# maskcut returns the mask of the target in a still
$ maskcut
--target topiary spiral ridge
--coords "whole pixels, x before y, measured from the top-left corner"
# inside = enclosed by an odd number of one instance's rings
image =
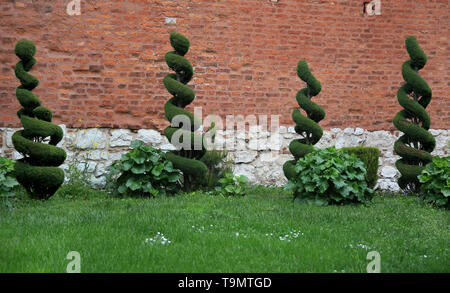
[[[31,92],[39,83],[36,77],[28,73],[36,63],[34,56],[36,49],[34,44],[30,41],[26,40],[22,40],[17,43],[15,49],[15,53],[21,60],[15,66],[15,74],[22,84],[16,90],[16,96],[22,107],[17,113],[23,126],[23,130],[16,131],[12,137],[12,141],[16,150],[23,155],[23,158],[17,161],[15,165],[15,174],[18,181],[27,191],[31,197],[38,199],[47,199],[55,193],[64,181],[64,173],[62,169],[58,168],[66,159],[66,154],[64,150],[55,146],[60,142],[63,137],[63,132],[60,127],[51,123],[52,119],[52,112],[48,109],[42,106],[40,100]]]
[[[432,156],[430,153],[434,150],[436,143],[432,134],[428,131],[430,127],[430,118],[425,109],[431,101],[432,96],[432,92],[430,88],[423,78],[417,72],[424,67],[427,61],[427,56],[420,47],[415,37],[411,36],[405,39],[406,49],[411,59],[403,63],[402,68],[402,76],[406,83],[398,89],[397,96],[398,102],[404,109],[398,112],[394,118],[393,123],[396,128],[404,133],[394,144],[394,150],[401,158],[396,162],[396,166],[402,176],[398,180],[399,185],[402,189],[418,192],[420,185],[417,176],[421,173],[425,165],[432,161]]]
[[[201,126],[201,119],[183,108],[189,105],[195,98],[195,94],[193,90],[186,85],[193,77],[193,68],[190,62],[183,56],[188,52],[190,44],[189,40],[183,35],[179,33],[170,33],[170,42],[175,51],[166,52],[165,59],[167,64],[175,73],[168,74],[163,81],[165,88],[174,96],[167,101],[164,107],[166,118],[171,122],[171,126],[165,128],[164,133],[167,138],[178,150],[168,153],[167,158],[173,163],[174,167],[180,169],[183,173],[185,189],[189,190],[194,183],[201,183],[205,178],[207,171],[207,166],[200,160],[206,152],[206,147],[203,135],[194,132]],[[173,141],[172,139],[177,132],[184,133],[184,137],[188,136],[191,140],[189,144],[183,144],[182,141]],[[175,118],[181,116],[190,121],[190,127],[187,127],[182,124],[178,125],[173,124]]]
[[[321,90],[321,84],[313,75],[309,69],[308,65],[304,59],[298,62],[297,70],[297,74],[300,79],[307,83],[307,87],[298,91],[296,98],[299,105],[306,113],[306,116],[301,113],[298,109],[294,109],[292,113],[292,118],[296,124],[295,128],[295,132],[303,136],[303,138],[293,140],[289,145],[289,149],[296,160],[287,161],[283,166],[284,173],[288,180],[290,180],[296,177],[295,165],[298,159],[313,151],[313,146],[319,141],[323,134],[322,130],[318,123],[320,121],[325,118],[325,112],[323,108],[317,104],[311,101],[311,98],[319,94]]]

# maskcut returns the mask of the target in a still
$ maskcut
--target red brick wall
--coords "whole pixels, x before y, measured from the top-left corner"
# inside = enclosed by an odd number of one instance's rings
[[[228,114],[281,114],[281,125],[293,125],[290,116],[292,108],[296,107],[295,93],[305,85],[296,75],[296,64],[301,59],[306,59],[316,77],[321,81],[323,90],[314,100],[324,106],[328,116],[320,123],[325,129],[335,127],[361,127],[372,130],[393,129],[392,118],[400,108],[396,99],[396,91],[403,82],[400,71],[401,63],[408,59],[403,40],[409,35],[415,35],[430,59],[421,73],[433,90],[433,99],[428,109],[435,129],[449,128],[450,110],[448,91],[450,73],[448,29],[448,0],[381,0],[381,16],[362,16],[363,1],[281,0],[276,4],[268,0],[164,0],[160,1],[144,0],[125,1],[81,0],[81,16],[66,15],[66,6],[71,0],[43,1],[21,0],[0,0],[0,126],[7,127],[20,126],[14,113],[20,108],[14,94],[18,81],[14,76],[13,67],[18,60],[13,51],[16,40],[27,39],[34,41],[37,47],[37,64],[32,72],[41,81],[35,92],[46,106],[53,109],[56,123],[63,123],[70,127],[161,128],[167,125],[163,112],[163,105],[170,96],[162,84],[162,79],[169,71],[164,61],[164,54],[170,50],[168,33],[174,31],[183,32],[191,41],[191,48],[186,57],[195,65],[195,75],[190,84],[196,91],[197,97],[192,106],[204,106],[203,113]],[[177,17],[177,24],[165,24],[165,17]]]

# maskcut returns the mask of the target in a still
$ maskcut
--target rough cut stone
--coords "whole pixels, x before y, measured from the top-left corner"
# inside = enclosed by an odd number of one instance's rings
[[[337,133],[341,132],[341,129],[339,128],[332,128],[329,130],[333,133]]]
[[[352,128],[345,128],[344,131],[345,134],[353,134],[354,133],[354,129]]]
[[[92,160],[98,161],[99,160],[108,160],[109,155],[107,151],[103,150],[91,150],[93,151],[88,151],[87,155],[87,159]]]
[[[111,131],[110,142],[110,147],[120,147],[129,146],[132,140],[132,138],[131,131],[126,129],[117,129]]]
[[[17,130],[8,129],[5,131],[6,139],[6,146],[10,148],[13,148],[14,147],[12,141],[12,137],[13,133]]]
[[[267,150],[267,139],[259,139],[255,138],[250,140],[249,139],[248,145],[248,149],[252,150],[256,150],[260,151],[263,150]],[[245,149],[245,146],[244,147]]]
[[[238,164],[234,166],[233,171],[234,174],[239,176],[240,175],[244,175],[248,178],[250,182],[255,182],[256,180],[255,173],[254,175],[255,169],[255,167],[251,165],[243,164]]]
[[[105,131],[102,130],[97,128],[92,128],[90,129],[77,131],[75,141],[74,143],[76,148],[83,149],[104,149],[106,146],[107,135],[106,135]]]
[[[105,176],[103,176],[97,177],[93,176],[90,178],[90,182],[92,187],[98,189],[102,189],[106,187],[107,181]]]
[[[397,139],[394,135],[387,131],[375,131],[373,132],[369,132],[365,135],[367,135],[366,142],[365,146],[371,146],[380,148],[380,150],[385,149],[392,149],[394,144]]]
[[[358,136],[345,134],[343,133],[339,133],[336,138],[335,147],[338,148],[349,147],[353,147],[362,146],[365,140],[364,140],[362,136]]]
[[[329,132],[325,131],[323,134],[323,135],[319,141],[315,146],[315,147],[320,148],[325,148],[331,146],[335,144],[334,140],[332,138],[332,134]]]
[[[64,146],[67,134],[67,130],[66,125],[62,124],[59,125],[63,131],[63,137],[61,141],[57,144],[57,147],[62,147]]]
[[[267,151],[265,152],[261,152],[259,156],[259,161],[266,164],[271,162],[275,162],[280,156],[279,152],[275,151]]]
[[[158,131],[154,130],[142,129],[138,131],[136,138],[138,140],[140,140],[147,144],[152,144],[150,145],[155,146],[161,143],[162,142],[162,138],[161,134]]]
[[[106,172],[106,167],[104,163],[99,163],[96,168],[95,172],[95,176],[98,177],[104,175]]]
[[[270,136],[267,143],[267,147],[268,149],[277,151],[281,150],[283,143],[281,135],[277,134],[274,134]]]
[[[286,161],[292,160],[295,158],[290,154],[280,154],[277,159],[276,161],[277,165],[282,166],[283,166]]]
[[[364,129],[360,128],[356,128],[354,134],[357,135],[362,135],[364,133]]]
[[[239,151],[234,153],[234,159],[235,163],[249,163],[253,161],[254,161],[257,156],[257,152],[255,151]]]
[[[23,158],[23,156],[18,152],[14,150],[12,153],[11,159],[14,160],[19,160]]]
[[[400,191],[400,188],[397,182],[387,179],[379,179],[378,182],[377,187],[376,185],[375,189],[380,189],[380,190],[396,192]]]
[[[160,148],[162,151],[172,151],[176,150],[176,147],[169,143],[167,144],[161,145]]]
[[[127,153],[125,152],[109,152],[109,159],[112,161],[120,160],[123,154]]]
[[[285,178],[281,168],[280,168],[274,164],[271,164],[267,165],[267,163],[264,167],[256,168],[257,182],[260,184],[267,186],[273,185],[278,186],[284,184],[288,181]]]
[[[389,166],[384,166],[381,171],[381,175],[386,178],[394,178],[397,174],[397,169],[393,167]]]

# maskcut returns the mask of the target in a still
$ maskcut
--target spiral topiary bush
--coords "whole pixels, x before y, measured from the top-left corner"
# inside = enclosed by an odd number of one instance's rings
[[[190,44],[189,40],[183,35],[179,33],[170,33],[170,42],[175,51],[166,52],[165,59],[167,64],[175,73],[168,74],[163,81],[165,88],[174,96],[164,105],[165,114],[166,118],[171,122],[171,126],[165,128],[164,133],[167,138],[177,149],[171,153],[167,154],[167,158],[173,163],[174,167],[181,170],[183,174],[183,183],[185,190],[191,190],[197,184],[204,182],[207,171],[207,166],[200,160],[206,152],[206,147],[203,135],[194,132],[201,126],[201,119],[183,108],[189,105],[195,98],[195,94],[193,90],[186,85],[193,77],[193,68],[191,64],[184,56],[188,51]]]
[[[295,170],[295,166],[298,159],[303,157],[314,150],[313,146],[319,141],[323,134],[321,127],[317,123],[325,118],[325,112],[322,107],[311,101],[311,98],[319,94],[321,90],[321,84],[313,75],[310,71],[306,61],[302,60],[298,63],[297,70],[297,74],[300,78],[302,80],[307,83],[307,87],[298,91],[296,98],[299,105],[306,113],[307,116],[303,115],[298,109],[294,109],[292,113],[292,118],[296,124],[295,129],[296,133],[300,134],[304,138],[292,140],[288,148],[296,160],[287,161],[283,166],[284,173],[288,180],[294,179],[297,175]]]
[[[60,127],[51,123],[52,119],[52,112],[48,109],[42,106],[40,100],[31,92],[39,83],[37,78],[27,72],[37,63],[34,57],[36,48],[32,41],[22,40],[17,43],[15,47],[15,54],[21,59],[15,67],[15,74],[22,84],[16,90],[16,96],[23,108],[17,112],[24,129],[15,132],[12,137],[12,141],[16,150],[24,156],[15,165],[15,174],[18,182],[25,188],[32,198],[41,199],[47,199],[55,193],[64,181],[64,174],[63,170],[57,167],[61,165],[66,158],[66,154],[63,149],[56,147],[63,137],[63,132]]]
[[[418,192],[420,188],[420,183],[417,176],[423,171],[425,165],[432,161],[432,156],[430,153],[434,150],[436,142],[432,134],[428,131],[430,127],[430,118],[425,109],[431,101],[432,96],[432,92],[430,88],[423,78],[417,72],[424,67],[427,61],[427,56],[420,47],[415,37],[409,36],[405,41],[407,51],[411,59],[403,63],[402,68],[402,73],[403,79],[407,82],[397,91],[397,98],[399,103],[404,109],[397,113],[392,122],[396,128],[404,133],[394,144],[394,149],[397,155],[401,157],[395,164],[401,175],[397,182],[401,188],[409,191]]]

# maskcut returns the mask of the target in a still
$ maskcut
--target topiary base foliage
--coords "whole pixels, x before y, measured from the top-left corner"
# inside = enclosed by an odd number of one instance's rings
[[[380,152],[378,148],[374,147],[346,147],[341,149],[350,154],[355,154],[364,164],[367,170],[366,175],[366,181],[369,188],[373,189],[377,183],[378,179],[379,160]]]
[[[374,192],[368,186],[366,180],[366,169],[363,162],[357,156],[335,148],[334,147],[323,149],[316,149],[306,155],[298,160],[295,166],[296,176],[289,181],[285,188],[294,192],[294,200],[316,205],[341,204],[366,202]]]
[[[296,98],[299,105],[306,113],[306,116],[301,113],[298,109],[294,109],[292,113],[292,118],[296,124],[295,128],[295,132],[303,136],[301,139],[294,139],[289,145],[289,149],[296,160],[287,161],[283,166],[283,171],[287,179],[290,180],[296,176],[295,165],[298,159],[303,157],[314,150],[313,146],[319,141],[323,134],[321,127],[317,123],[325,118],[325,112],[322,107],[311,101],[311,98],[319,94],[321,90],[321,84],[313,75],[310,71],[306,61],[303,60],[298,63],[297,70],[297,74],[300,78],[302,80],[307,83],[307,87],[298,92]]]
[[[415,37],[409,36],[405,41],[407,51],[411,59],[403,63],[402,68],[402,75],[406,83],[398,90],[397,97],[399,103],[404,109],[397,113],[392,122],[396,128],[404,133],[394,144],[394,149],[397,155],[401,157],[395,164],[401,175],[397,182],[401,188],[408,191],[418,192],[420,188],[420,184],[418,177],[424,169],[424,166],[432,161],[432,155],[430,154],[434,149],[436,144],[435,139],[432,134],[428,131],[430,127],[430,118],[425,109],[431,101],[432,96],[432,92],[430,88],[423,78],[417,72],[424,67],[427,61],[427,56],[420,47]]]
[[[178,150],[167,154],[167,158],[173,163],[174,167],[181,170],[183,174],[183,185],[185,190],[189,191],[196,188],[195,185],[204,183],[206,175],[208,170],[206,165],[200,160],[206,152],[206,145],[203,135],[194,133],[201,125],[201,119],[183,108],[187,107],[195,98],[195,94],[193,90],[186,85],[192,78],[193,74],[193,69],[191,63],[183,56],[188,52],[190,44],[189,40],[183,35],[178,33],[170,33],[170,42],[174,50],[165,54],[165,60],[170,69],[174,70],[176,74],[168,74],[164,79],[164,87],[174,96],[164,105],[165,114],[166,118],[171,122],[171,126],[167,127],[163,132],[168,139]],[[190,138],[190,142],[183,141]]]
[[[445,157],[441,157],[435,156],[431,163],[427,164],[425,168],[422,172],[419,178],[420,183],[422,183],[421,187],[420,194],[423,200],[428,203],[435,205],[435,206],[450,209],[450,156]]]
[[[10,197],[14,195],[14,190],[19,184],[16,179],[14,174],[14,170],[15,162],[5,157],[0,156],[0,199],[3,197]]]
[[[131,151],[122,155],[121,160],[115,161],[112,165],[108,167],[108,173],[107,177],[109,182],[108,187],[122,195],[133,196],[140,196],[161,197],[175,194],[180,190],[179,182],[181,175],[180,170],[173,168],[172,162],[166,159],[166,153],[146,145],[142,141],[136,140],[130,144]]]
[[[12,137],[12,141],[16,150],[25,157],[15,164],[15,174],[18,182],[25,188],[32,198],[41,199],[47,199],[55,193],[64,181],[64,174],[63,170],[57,167],[61,165],[66,158],[66,154],[64,150],[55,146],[60,142],[63,137],[63,132],[60,127],[51,123],[52,119],[52,112],[48,109],[41,106],[41,102],[31,91],[37,86],[39,82],[35,77],[28,73],[36,62],[34,55],[36,51],[35,45],[30,41],[24,40],[17,43],[15,49],[15,54],[21,59],[15,67],[15,74],[22,84],[16,89],[16,96],[23,108],[17,112],[24,129],[14,133]]]

